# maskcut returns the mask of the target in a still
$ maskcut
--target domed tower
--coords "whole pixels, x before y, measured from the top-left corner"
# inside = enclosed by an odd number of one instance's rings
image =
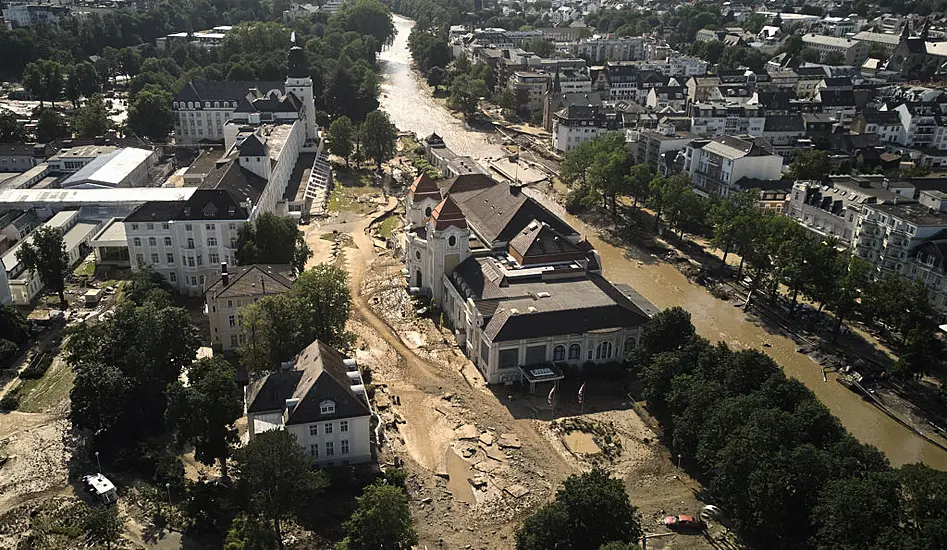
[[[304,50],[298,46],[294,46],[289,50],[288,61],[288,73],[285,85],[285,92],[294,94],[302,103],[306,134],[306,141],[315,142],[318,138],[318,129],[315,118],[315,111],[313,86],[308,64]]]
[[[437,307],[442,307],[444,296],[444,275],[452,272],[455,267],[470,256],[469,245],[470,230],[464,214],[454,200],[448,195],[433,209],[427,228],[429,263],[428,283]]]

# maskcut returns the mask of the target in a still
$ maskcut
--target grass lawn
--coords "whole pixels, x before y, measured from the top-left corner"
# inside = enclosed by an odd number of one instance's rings
[[[95,261],[92,260],[81,263],[72,273],[77,277],[83,278],[90,279],[94,276],[96,267]]]
[[[394,232],[400,227],[400,220],[398,216],[392,215],[383,220],[378,226],[379,235],[384,239],[390,238]]]
[[[23,380],[19,387],[20,402],[17,409],[23,412],[34,413],[43,412],[67,399],[75,378],[75,374],[61,358],[57,357],[43,376],[35,380]]]
[[[358,198],[362,196],[366,197],[379,193],[379,189],[370,186],[356,187],[348,187],[339,185],[334,187],[330,195],[328,210],[336,212],[355,212],[361,214],[365,214],[375,209],[375,205],[367,202],[358,203]]]

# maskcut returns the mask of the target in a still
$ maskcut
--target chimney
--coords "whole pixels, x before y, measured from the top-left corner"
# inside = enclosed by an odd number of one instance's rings
[[[221,275],[223,286],[225,287],[229,286],[229,274],[227,268],[227,262],[221,262]]]

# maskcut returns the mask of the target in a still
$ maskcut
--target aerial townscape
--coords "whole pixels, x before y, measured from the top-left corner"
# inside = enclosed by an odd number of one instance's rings
[[[939,550],[947,547],[947,0],[788,0],[784,2],[610,0],[0,0],[0,549],[580,550],[683,549]]]

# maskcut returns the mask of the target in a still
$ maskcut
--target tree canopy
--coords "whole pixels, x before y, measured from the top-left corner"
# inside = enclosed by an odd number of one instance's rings
[[[413,526],[406,496],[401,488],[383,483],[374,483],[365,488],[362,495],[356,499],[358,507],[344,525],[345,537],[336,550],[408,550],[418,543],[418,538]]]
[[[252,221],[245,223],[240,229],[236,257],[237,262],[241,265],[262,264],[291,265],[296,273],[301,273],[312,254],[307,244],[303,233],[299,230],[297,222],[292,216],[282,217],[269,212],[265,212]]]
[[[394,156],[397,133],[387,114],[382,111],[374,111],[369,113],[362,125],[361,132],[362,147],[366,156],[374,160],[379,171],[383,163]]]
[[[26,269],[36,272],[45,286],[58,294],[61,305],[66,306],[65,291],[65,279],[69,273],[69,260],[65,248],[62,231],[58,228],[47,226],[41,226],[31,233],[29,240],[24,240],[22,245],[16,253],[17,260],[21,262]]]

